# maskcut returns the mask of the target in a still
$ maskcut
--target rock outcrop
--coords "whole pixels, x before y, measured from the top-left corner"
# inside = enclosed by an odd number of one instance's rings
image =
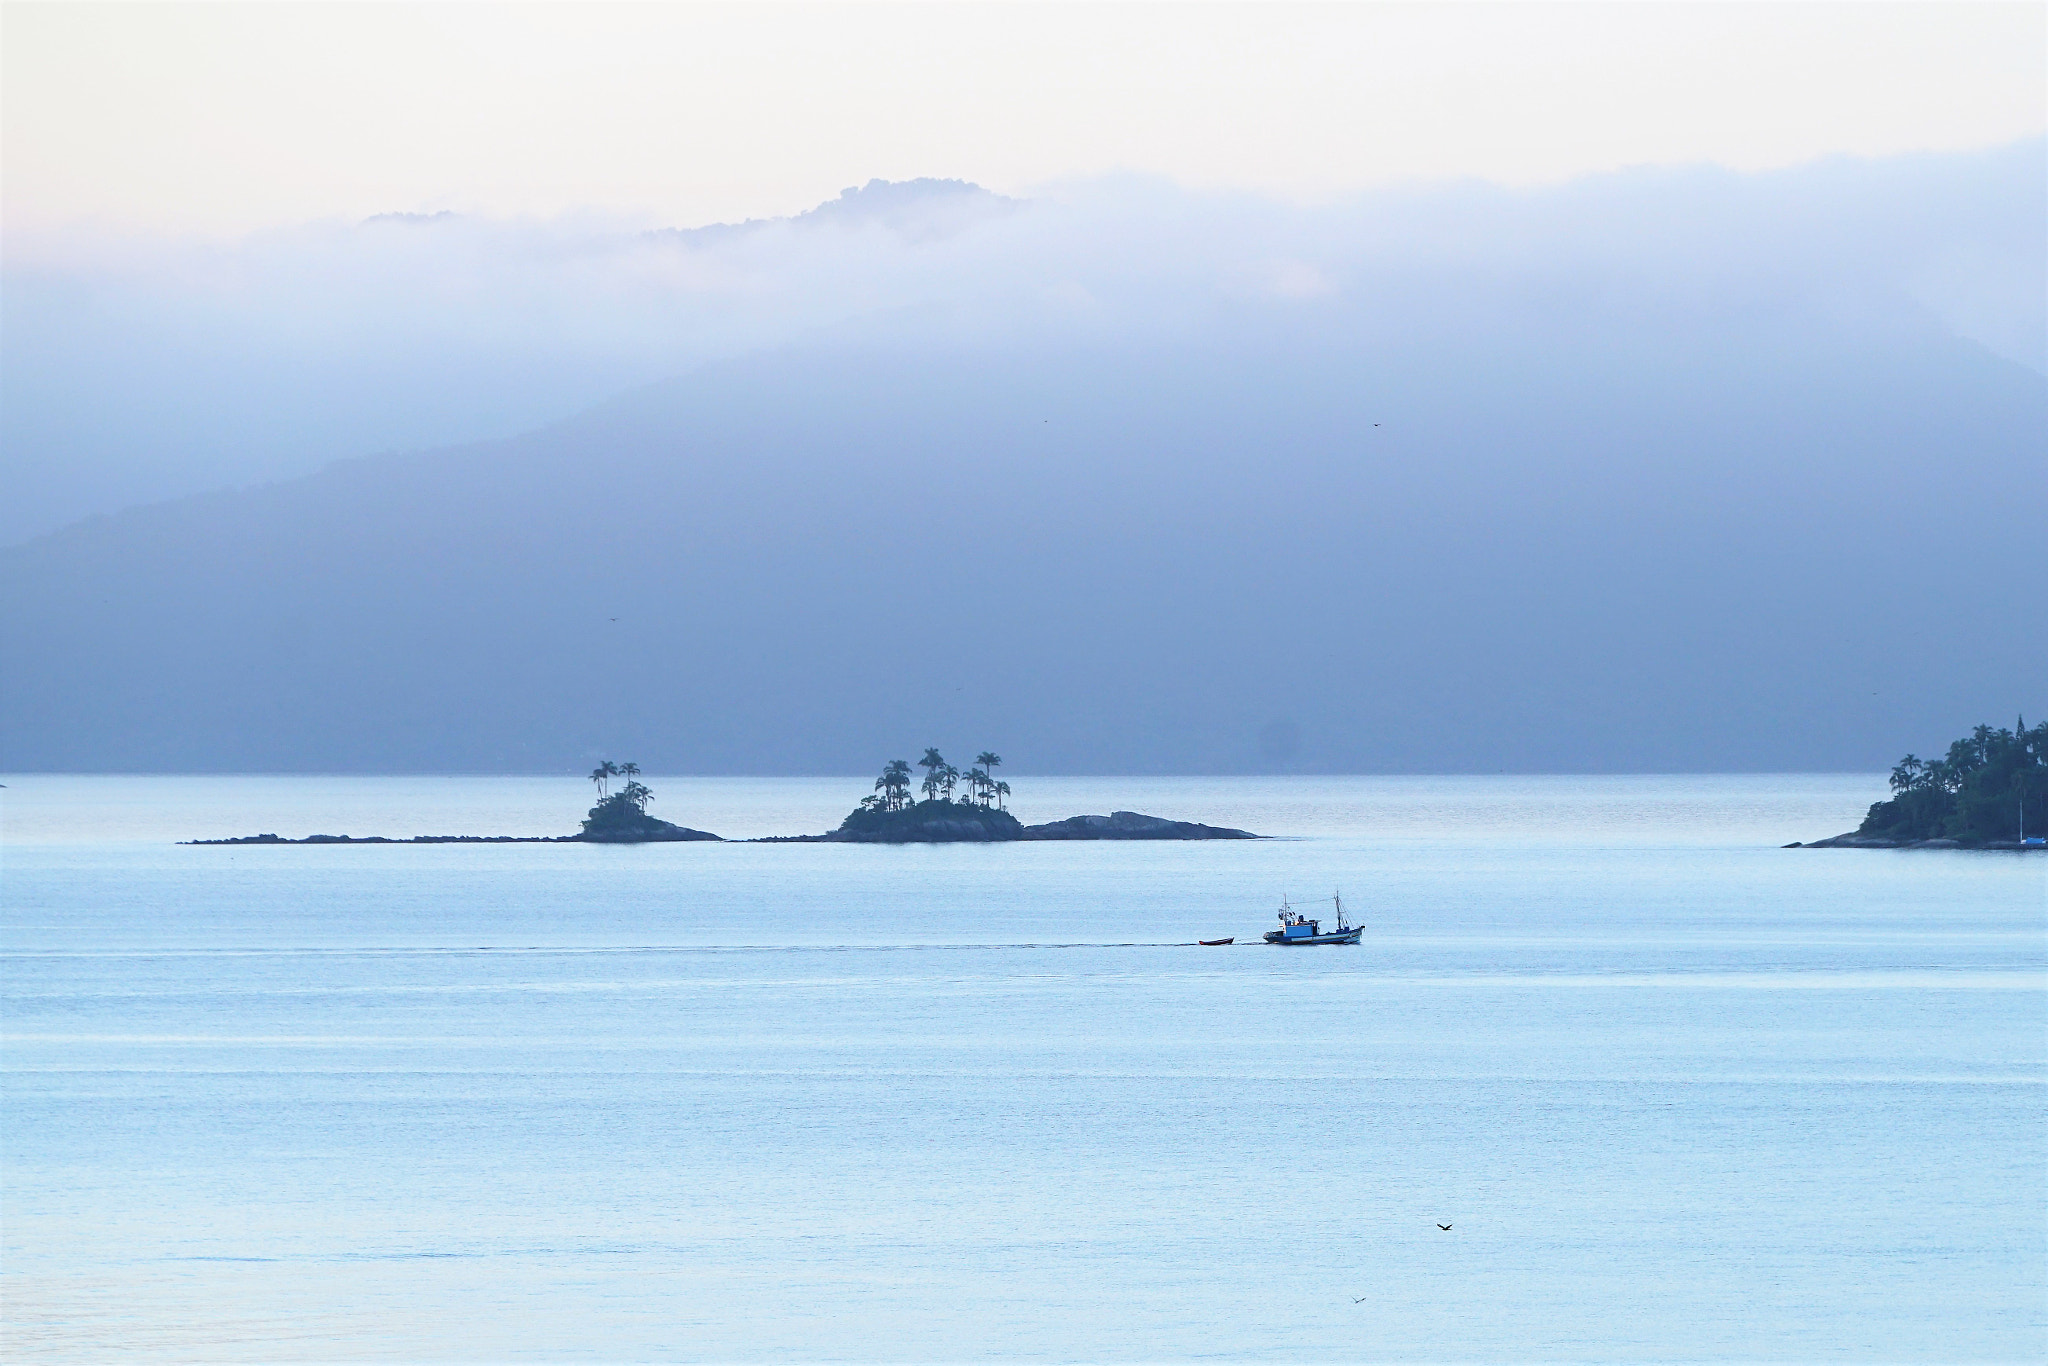
[[[596,843],[627,843],[705,841],[717,841],[722,838],[711,833],[679,826],[641,813],[638,819],[615,820],[603,823],[587,822],[582,834],[564,838],[572,841]]]
[[[1117,811],[1108,816],[1096,815],[1075,816],[1061,821],[1025,827],[1021,837],[1030,840],[1162,840],[1253,839],[1259,837],[1246,831],[1191,822],[1169,820],[1128,811]]]

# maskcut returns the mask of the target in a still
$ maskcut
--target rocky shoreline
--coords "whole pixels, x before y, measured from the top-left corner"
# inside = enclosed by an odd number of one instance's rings
[[[1954,849],[2019,852],[2048,851],[2048,845],[2035,842],[2022,843],[2016,840],[1969,842],[1945,838],[1933,838],[1904,841],[1877,836],[1869,836],[1849,832],[1831,838],[1809,842],[1791,842],[1781,848],[1930,849]]]
[[[366,845],[584,843],[591,844],[685,842],[705,841],[724,842],[718,835],[671,825],[668,830],[630,833],[607,832],[553,836],[418,835],[409,837],[361,836],[317,834],[299,838],[286,838],[270,833],[239,837],[180,841],[184,845],[207,846],[234,845]]]

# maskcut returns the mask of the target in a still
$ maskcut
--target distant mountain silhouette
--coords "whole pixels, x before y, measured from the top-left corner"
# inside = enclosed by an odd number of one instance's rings
[[[698,246],[721,245],[781,224],[803,229],[881,225],[911,240],[930,240],[948,236],[980,220],[1015,208],[1019,202],[960,179],[919,178],[901,183],[873,178],[864,186],[846,188],[835,198],[796,215],[707,225],[699,228],[655,230],[647,236]]]
[[[2037,692],[2048,655],[2037,601],[2038,507],[2024,483],[2048,463],[2048,381],[1905,312],[1859,312],[1794,291],[1696,291],[1675,303],[1580,282],[1569,315],[1537,284],[1460,297],[1390,328],[1383,298],[1248,299],[1182,336],[1049,332],[993,339],[919,324],[721,362],[515,439],[340,463],[309,477],[131,510],[0,552],[1,762],[17,770],[580,770],[594,754],[632,752],[653,772],[858,772],[911,737],[992,736],[1019,772],[1839,769],[1882,766],[1902,738]]]
[[[1982,152],[1847,159],[1744,175],[1712,167],[1640,168],[1523,190],[1471,183],[1395,186],[1316,206],[1111,176],[1012,201],[963,181],[874,182],[793,216],[651,234],[639,218],[401,214],[269,230],[235,244],[158,243],[146,250],[80,248],[60,262],[11,252],[0,266],[0,544],[17,544],[98,512],[309,474],[336,459],[516,436],[654,382],[782,348],[1032,349],[1137,356],[1229,347],[1276,327],[1331,347],[1310,366],[1357,361],[1362,339],[1410,345],[1452,368],[1417,391],[1427,399],[1462,369],[1484,384],[1490,352],[1549,351],[1571,388],[1570,353],[1589,347],[1584,374],[1602,372],[1601,351],[1643,335],[1668,352],[1686,329],[1794,350],[1786,374],[1905,335],[1958,336],[2048,375],[2048,144],[2037,138]],[[1265,716],[1262,761],[1280,767],[1322,762],[1305,718]],[[1966,708],[1933,727],[1934,739],[1984,714]],[[1903,716],[1871,718],[1896,742]]]

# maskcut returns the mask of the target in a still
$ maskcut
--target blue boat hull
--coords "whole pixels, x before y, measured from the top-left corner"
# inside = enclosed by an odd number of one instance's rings
[[[1264,936],[1265,942],[1290,946],[1336,944],[1359,944],[1362,927],[1355,927],[1348,930],[1289,938],[1279,931],[1267,932]]]

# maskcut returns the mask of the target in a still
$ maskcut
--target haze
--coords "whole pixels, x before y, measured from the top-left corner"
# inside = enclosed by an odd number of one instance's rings
[[[2036,588],[2038,486],[2048,461],[2048,143],[2038,6],[1232,9],[56,8],[7,9],[3,537],[4,763],[11,768],[372,771],[549,770],[629,753],[654,772],[850,772],[926,743],[1001,749],[1019,772],[1474,771],[1874,768],[2037,698],[2048,651]]]
[[[1998,145],[2043,132],[2045,16],[2040,5],[808,5],[76,6],[8,4],[5,51],[5,222],[11,250],[72,248],[76,229],[224,234],[395,210],[550,216],[593,209],[686,224],[802,211],[847,185],[941,173],[1016,195],[1070,177],[1127,172],[1317,203],[1397,180],[1475,177],[1520,186],[1633,165],[1709,162],[1741,170],[1785,167],[1835,153],[1871,156]]]

